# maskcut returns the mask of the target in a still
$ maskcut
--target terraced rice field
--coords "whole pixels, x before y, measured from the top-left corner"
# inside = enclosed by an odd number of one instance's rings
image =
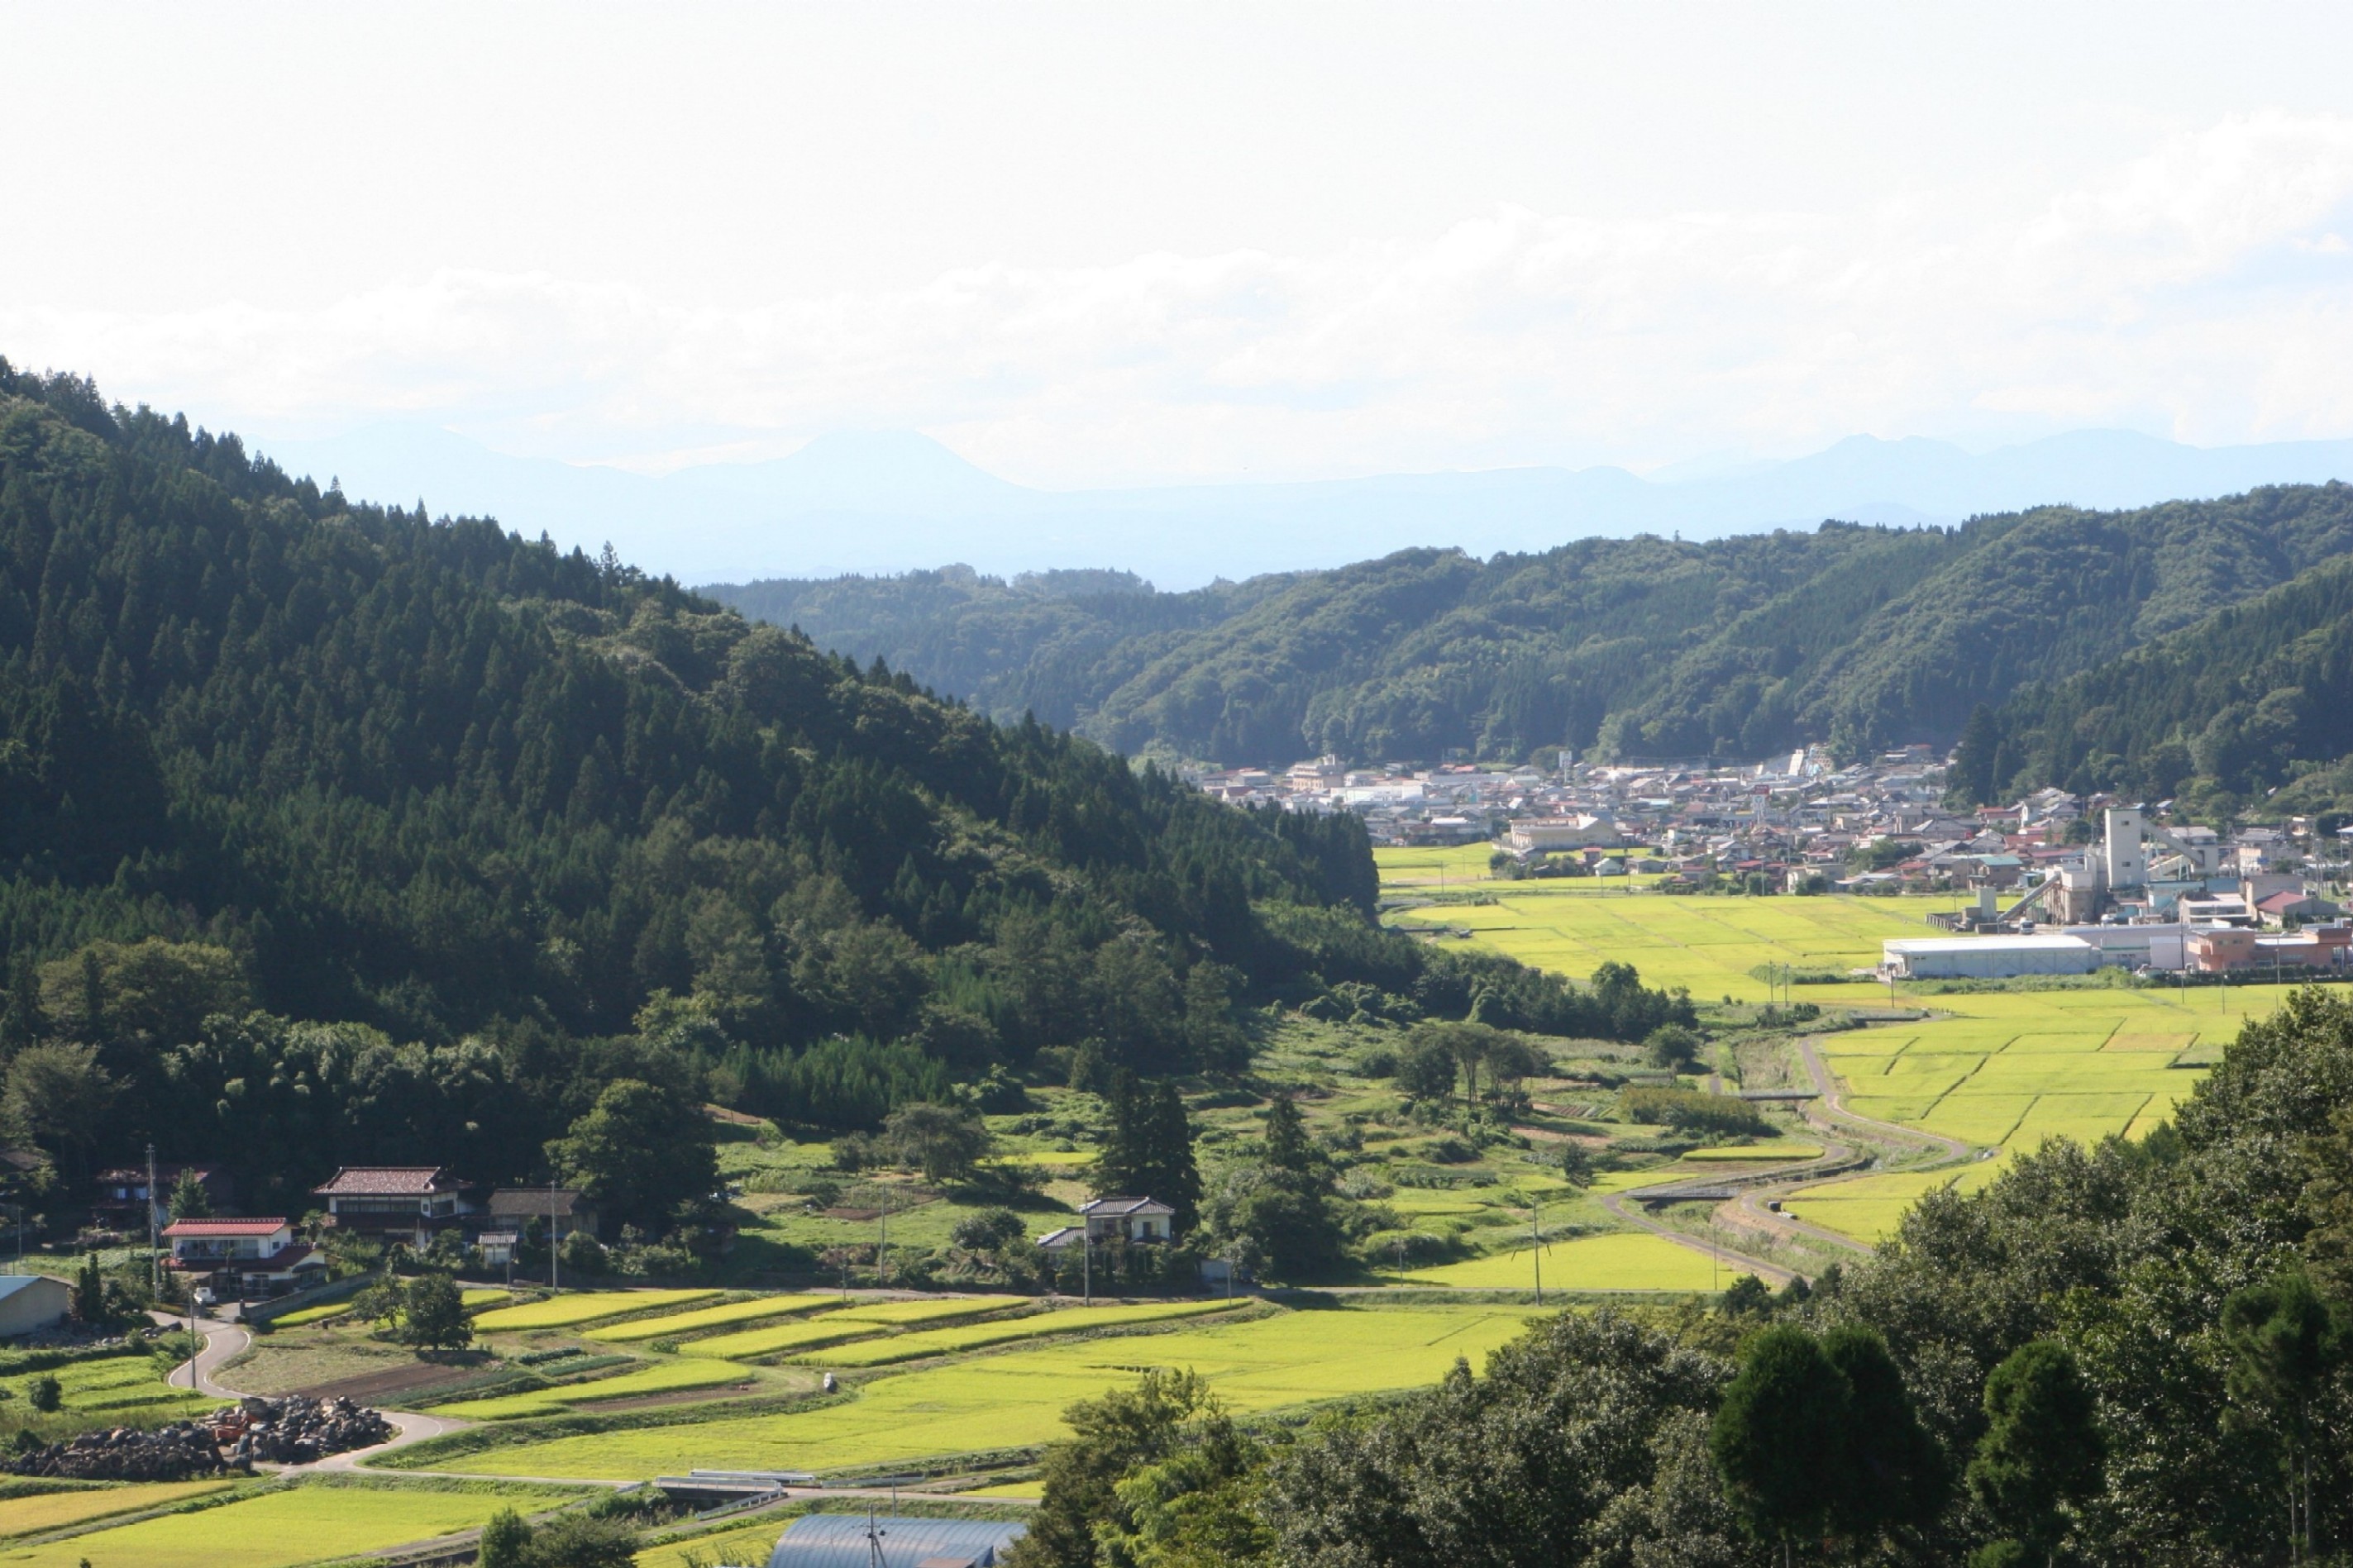
[[[171,1505],[223,1490],[238,1483],[233,1479],[130,1484],[87,1490],[80,1489],[0,1500],[0,1535],[17,1536],[45,1532],[110,1516]]]
[[[92,1418],[88,1424],[98,1426],[156,1424],[218,1407],[224,1402],[218,1397],[173,1389],[164,1382],[162,1361],[144,1355],[120,1355],[72,1363],[47,1371],[20,1373],[0,1380],[0,1387],[15,1401],[27,1400],[30,1383],[44,1375],[54,1376],[60,1384],[63,1412]]]
[[[1778,1163],[1820,1158],[1823,1152],[1821,1146],[1796,1139],[1779,1139],[1750,1144],[1694,1149],[1682,1156],[1684,1161],[1707,1164],[1728,1163]]]
[[[551,1506],[566,1494],[528,1487],[448,1489],[444,1487],[312,1483],[223,1505],[79,1534],[42,1545],[0,1549],[0,1566],[19,1568],[290,1568],[294,1564],[344,1558],[478,1526],[501,1506],[530,1510]]]
[[[557,1413],[563,1410],[645,1395],[725,1386],[744,1382],[748,1373],[728,1364],[698,1361],[664,1362],[619,1375],[508,1395],[459,1402],[436,1407],[435,1415],[473,1420],[502,1420]]]
[[[917,1331],[848,1344],[835,1350],[806,1352],[788,1360],[849,1369],[879,1366],[1048,1336],[1204,1316],[1232,1310],[1232,1302],[1212,1300],[1151,1302],[1129,1305],[1067,1308],[999,1321]]]
[[[984,1295],[960,1298],[933,1298],[852,1305],[829,1315],[832,1321],[886,1325],[895,1327],[949,1321],[1030,1304],[1035,1298],[1007,1295]]]
[[[821,1312],[840,1304],[839,1297],[828,1294],[797,1294],[763,1297],[617,1323],[585,1331],[583,1338],[608,1342],[631,1343],[776,1318]]]
[[[1541,1261],[1543,1285],[1547,1290],[1705,1291],[1730,1282],[1731,1271],[1713,1266],[1705,1256],[1649,1233],[1624,1231],[1546,1243],[1539,1258],[1528,1247],[1388,1276],[1398,1283],[1472,1289],[1532,1289],[1535,1283],[1535,1265]]]
[[[808,1410],[584,1435],[435,1459],[432,1468],[495,1475],[556,1475],[628,1479],[704,1468],[824,1469],[1039,1444],[1065,1435],[1060,1413],[1071,1402],[1131,1384],[1143,1366],[1190,1367],[1208,1377],[1229,1409],[1251,1411],[1430,1384],[1462,1355],[1477,1366],[1490,1351],[1517,1335],[1534,1309],[1509,1307],[1364,1308],[1282,1312],[1247,1322],[1190,1326],[1163,1334],[1069,1342],[882,1377],[846,1402]]]
[[[680,1346],[681,1355],[742,1361],[789,1352],[807,1350],[881,1335],[885,1327],[869,1322],[845,1321],[839,1313],[827,1313],[814,1321],[800,1321],[691,1341]]]
[[[714,1289],[673,1289],[588,1291],[560,1294],[537,1301],[484,1311],[473,1320],[478,1331],[492,1331],[574,1327],[638,1311],[680,1307],[713,1299],[721,1293]]]
[[[270,1329],[296,1328],[330,1321],[348,1314],[353,1309],[351,1302],[338,1302],[301,1309],[267,1321]]]

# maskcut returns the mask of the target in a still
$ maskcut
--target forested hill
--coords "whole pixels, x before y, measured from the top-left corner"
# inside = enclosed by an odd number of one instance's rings
[[[1435,757],[1452,748],[1509,760],[1561,742],[1617,757],[1758,757],[1801,742],[1832,742],[1851,751],[1895,741],[1954,739],[1977,704],[2000,701],[2022,683],[2062,679],[2265,592],[2353,548],[2353,489],[2332,483],[2114,513],[2057,507],[1975,520],[1956,530],[1895,530],[1844,524],[1701,542],[1585,540],[1543,553],[1477,561],[1453,551],[1418,549],[1339,569],[1176,594],[1074,592],[949,573],[708,589],[752,615],[815,631],[824,645],[889,660],[1007,719],[1029,710],[1126,752],[1268,764],[1329,752],[1357,761]]]
[[[300,1194],[342,1162],[448,1163],[480,1179],[521,1177],[607,1083],[628,1078],[807,1123],[871,1126],[889,1109],[1075,1047],[1148,1074],[1241,1067],[1240,1005],[1254,993],[1356,982],[1413,992],[1431,1013],[1511,1021],[1573,1000],[1561,984],[1492,962],[1482,983],[1371,925],[1375,871],[1355,820],[1232,811],[1158,773],[1033,722],[1002,727],[877,666],[862,668],[615,562],[322,491],[176,418],[107,406],[87,382],[19,374],[0,363],[0,933],[9,976],[0,1019],[0,1142],[43,1149],[69,1183],[155,1138],[163,1158],[227,1162],[257,1205]]]
[[[1990,800],[2050,783],[2076,791],[2116,790],[2153,801],[2176,796],[2197,820],[2220,819],[2252,809],[2264,816],[2353,811],[2353,559],[2327,563],[2263,595],[2062,681],[2028,685],[2003,705],[1973,714],[1956,760],[1955,788],[1963,798]]]

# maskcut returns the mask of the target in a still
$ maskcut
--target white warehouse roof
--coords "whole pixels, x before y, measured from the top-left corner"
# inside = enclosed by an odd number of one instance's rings
[[[1887,955],[1924,956],[1936,954],[2092,951],[2093,945],[2080,938],[2061,934],[2033,934],[1927,939],[1898,939],[1883,941],[1883,949]]]

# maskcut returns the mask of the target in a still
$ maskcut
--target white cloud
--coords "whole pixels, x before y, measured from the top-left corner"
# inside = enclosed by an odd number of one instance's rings
[[[111,391],[284,433],[385,416],[429,416],[506,447],[591,460],[712,449],[778,450],[827,427],[923,427],[1008,476],[1057,485],[1167,477],[1355,472],[1521,461],[1658,461],[1730,447],[1791,452],[1854,432],[2011,435],[2116,422],[2209,443],[2353,433],[2353,395],[2339,369],[2353,351],[2353,118],[2260,114],[2169,139],[2098,184],[1991,200],[1928,191],[1855,212],[1725,211],[1602,221],[1504,207],[1419,239],[1364,241],[1320,256],[1147,254],[1111,267],[960,268],[913,289],[776,300],[746,308],[688,303],[575,278],[455,269],[305,309],[230,302],[153,314],[0,308],[0,344],[20,360],[90,370]]]

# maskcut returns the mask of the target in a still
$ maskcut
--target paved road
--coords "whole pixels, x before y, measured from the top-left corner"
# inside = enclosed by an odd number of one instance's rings
[[[222,1386],[216,1379],[219,1365],[243,1352],[251,1342],[251,1333],[240,1326],[199,1317],[196,1327],[204,1336],[202,1347],[192,1363],[184,1362],[168,1375],[170,1385],[234,1399],[240,1392]],[[187,1320],[151,1313],[159,1325],[185,1332]]]
[[[396,1436],[383,1444],[327,1457],[309,1464],[258,1467],[290,1474],[350,1470],[375,1458],[462,1428],[470,1423],[426,1414],[378,1407],[396,1430]],[[184,1362],[168,1375],[171,1385],[230,1399],[242,1397],[245,1392],[229,1386],[220,1380],[219,1368],[251,1345],[252,1333],[239,1325],[199,1318],[197,1326],[204,1335],[204,1344],[193,1363],[196,1382],[190,1384],[191,1363]],[[151,1314],[161,1326],[185,1328],[186,1321]]]

